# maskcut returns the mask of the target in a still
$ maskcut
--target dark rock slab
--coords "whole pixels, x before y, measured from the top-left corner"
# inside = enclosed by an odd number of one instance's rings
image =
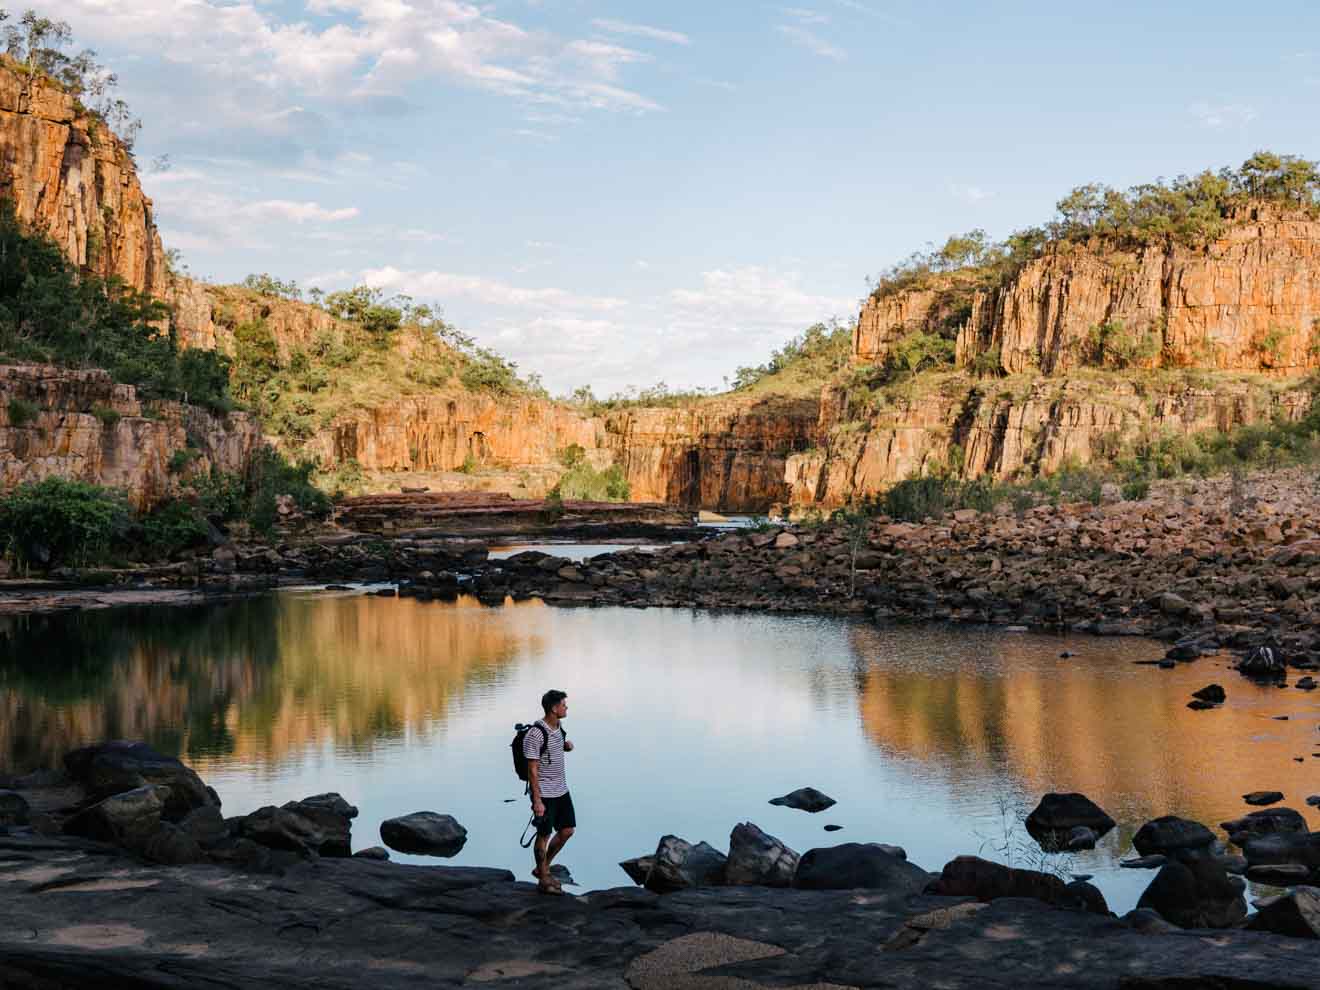
[[[1225,702],[1226,698],[1226,693],[1224,688],[1215,682],[1193,692],[1193,697],[1200,700],[1214,704],[1221,704]]]
[[[13,790],[3,789],[0,793],[0,827],[24,826],[28,824],[30,807],[28,801],[19,793]]]
[[[289,802],[282,806],[282,810],[294,813],[313,823],[321,833],[322,838],[315,851],[324,856],[346,857],[351,855],[351,820],[358,815],[358,809],[346,801],[338,793],[329,793]]]
[[[809,890],[830,890],[863,888],[896,891],[906,894],[920,893],[932,879],[926,871],[906,861],[906,855],[895,855],[892,848],[873,843],[846,843],[838,846],[811,849],[801,856],[793,880],[794,888]]]
[[[771,805],[787,807],[812,813],[817,813],[833,806],[837,803],[833,798],[812,787],[803,787],[769,801]]]
[[[1283,807],[1273,807],[1249,813],[1239,818],[1221,823],[1220,827],[1226,831],[1235,845],[1243,846],[1249,839],[1269,834],[1284,832],[1303,833],[1307,832],[1307,823],[1305,817],[1294,809]]]
[[[1281,864],[1250,866],[1246,871],[1247,879],[1254,882],[1278,886],[1288,886],[1307,883],[1311,879],[1312,869],[1302,864],[1288,864]]]
[[[354,858],[359,858],[376,861],[388,861],[390,857],[389,851],[383,847],[379,846],[371,846],[357,851],[352,854]]]
[[[428,811],[421,811],[381,822],[380,833],[385,845],[394,850],[405,853],[436,855],[442,857],[449,857],[457,854],[466,842],[467,830],[451,816]]]
[[[926,893],[945,896],[972,897],[979,901],[988,902],[1003,898],[1030,898],[1050,905],[1085,910],[1093,909],[1088,898],[1080,896],[1058,877],[1037,871],[1013,868],[972,856],[959,856],[945,865],[940,875],[926,887]]]
[[[112,843],[133,849],[140,849],[160,827],[168,788],[148,785],[108,797],[74,815],[64,823],[63,830],[68,834]]]
[[[1287,832],[1277,832],[1248,839],[1241,848],[1251,866],[1293,863],[1303,864],[1311,869],[1320,869],[1320,832],[1303,833]]]
[[[1308,886],[1299,886],[1279,896],[1258,900],[1252,903],[1258,912],[1246,923],[1249,930],[1266,931],[1295,938],[1320,939],[1320,889]]]
[[[1159,872],[1138,901],[1138,907],[1152,909],[1169,922],[1183,928],[1230,928],[1246,916],[1247,910],[1240,878],[1235,882],[1222,867],[1209,858],[1193,857],[1183,861],[1170,861]]]
[[[1140,855],[1167,854],[1185,850],[1205,849],[1211,846],[1215,840],[1214,833],[1201,823],[1174,816],[1164,816],[1145,823],[1134,836],[1133,844]]]
[[[634,883],[640,886],[645,885],[648,876],[654,864],[654,856],[647,855],[620,862],[619,865]]]
[[[326,840],[326,835],[312,820],[296,812],[272,806],[265,806],[248,815],[227,819],[230,833],[238,837],[245,838],[270,849],[287,851],[306,856],[315,855]]]
[[[1256,791],[1243,795],[1243,801],[1247,804],[1253,806],[1265,806],[1274,804],[1284,799],[1284,793],[1277,791]]]
[[[730,850],[725,871],[725,883],[737,885],[758,885],[776,887],[790,887],[799,859],[799,854],[752,823],[741,823],[733,829],[730,838]]]

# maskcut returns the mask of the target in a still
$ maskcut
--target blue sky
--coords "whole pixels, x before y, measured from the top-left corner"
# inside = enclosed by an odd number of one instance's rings
[[[443,0],[62,0],[36,9],[70,21],[80,44],[95,47],[144,123],[137,152],[167,246],[178,247],[194,274],[226,283],[258,270],[330,290],[365,281],[441,305],[446,319],[543,377],[556,394],[589,382],[599,394],[666,381],[671,387],[712,386],[815,321],[854,317],[870,274],[951,233],[982,226],[996,237],[1046,218],[1069,187],[1096,180],[1119,186],[1239,162],[1259,147],[1320,158],[1320,4],[1283,0],[1259,12],[1230,3],[919,3],[908,0],[795,0],[791,4],[519,0],[474,4]],[[171,168],[152,173],[149,163],[167,153]]]

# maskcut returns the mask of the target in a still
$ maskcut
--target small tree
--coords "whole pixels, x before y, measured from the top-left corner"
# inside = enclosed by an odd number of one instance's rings
[[[857,563],[861,553],[869,544],[871,517],[863,506],[849,506],[848,508],[837,510],[833,520],[842,527],[849,553],[849,599],[854,598],[856,593]]]

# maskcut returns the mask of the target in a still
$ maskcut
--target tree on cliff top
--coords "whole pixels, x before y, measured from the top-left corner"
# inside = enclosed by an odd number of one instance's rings
[[[117,77],[96,60],[96,52],[88,48],[71,55],[63,51],[73,43],[72,29],[68,23],[43,17],[30,9],[22,14],[17,23],[4,28],[5,54],[30,75],[42,74],[55,82],[115,131],[126,148],[131,150],[142,122],[131,113],[126,102],[111,95],[118,82]],[[9,12],[0,7],[0,23],[10,20]]]

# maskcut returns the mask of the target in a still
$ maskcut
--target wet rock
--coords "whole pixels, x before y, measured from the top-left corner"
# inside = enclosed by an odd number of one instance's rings
[[[1305,865],[1311,869],[1320,869],[1320,833],[1276,832],[1248,839],[1242,847],[1244,855],[1252,866],[1297,863]]]
[[[457,854],[466,842],[467,830],[451,816],[428,811],[421,811],[387,820],[381,823],[380,832],[384,844],[394,851],[450,857]]]
[[[1193,700],[1187,703],[1186,707],[1193,710],[1213,710],[1221,707],[1219,704],[1198,698],[1194,698]]]
[[[1320,889],[1307,886],[1299,886],[1279,896],[1257,900],[1252,904],[1258,911],[1245,926],[1249,929],[1300,938],[1315,939],[1320,938]]]
[[[1310,877],[1312,872],[1310,868],[1302,864],[1284,863],[1269,865],[1251,866],[1246,871],[1246,877],[1249,881],[1277,886],[1289,886],[1300,883],[1306,883]]]
[[[160,827],[162,814],[167,797],[167,788],[149,785],[108,797],[76,814],[64,823],[64,833],[112,843],[139,850]]]
[[[752,823],[741,823],[734,828],[730,837],[730,849],[725,874],[725,882],[732,885],[759,885],[777,887],[790,887],[800,856],[776,838],[767,834]]]
[[[718,884],[723,881],[727,857],[704,841],[694,845],[674,835],[665,835],[659,842],[653,856],[651,868],[642,882],[647,888],[658,893],[667,893],[683,889]]]
[[[230,831],[235,837],[245,838],[269,849],[290,851],[303,856],[310,856],[318,853],[326,837],[317,825],[307,817],[285,808],[265,806],[248,815],[226,820]]]
[[[1320,807],[1320,794],[1309,795],[1305,800],[1305,803],[1309,806]]]
[[[1193,692],[1193,697],[1197,699],[1215,704],[1222,704],[1226,699],[1226,693],[1223,687],[1215,682]]]
[[[289,802],[282,806],[282,810],[293,812],[313,823],[322,833],[322,840],[316,851],[321,855],[335,857],[346,857],[351,855],[351,820],[358,815],[358,809],[336,793],[327,793]]]
[[[1275,791],[1254,791],[1247,794],[1243,795],[1243,801],[1247,804],[1253,806],[1264,806],[1276,803],[1284,799],[1284,793]]]
[[[1197,659],[1203,654],[1201,649],[1196,643],[1183,643],[1171,647],[1166,653],[1165,658],[1176,661],[1187,662]]]
[[[1168,856],[1161,854],[1153,854],[1120,861],[1119,866],[1123,868],[1136,869],[1157,869],[1168,863]]]
[[[893,848],[873,843],[846,843],[838,846],[812,849],[801,855],[793,880],[793,886],[799,889],[818,890],[853,889],[857,888],[882,889],[910,894],[920,893],[931,879],[927,872],[906,861],[906,854],[896,855]]]
[[[1237,665],[1237,671],[1247,677],[1258,680],[1286,680],[1286,666],[1280,654],[1271,646],[1257,646]]]
[[[828,832],[833,832],[838,831],[843,829],[843,826],[831,823],[824,826],[824,830]]]
[[[1084,897],[1073,891],[1058,877],[1036,871],[1013,868],[972,856],[959,856],[945,865],[939,877],[926,886],[926,893],[944,896],[974,897],[979,901],[987,902],[1002,898],[1031,898],[1056,906],[1093,911],[1093,902],[1089,895]]]
[[[812,813],[817,813],[833,806],[837,803],[833,798],[812,787],[803,787],[782,796],[768,801],[771,805],[787,807]]]
[[[1143,934],[1152,935],[1162,935],[1176,932],[1180,929],[1163,918],[1155,911],[1149,908],[1138,908],[1129,912],[1120,919],[1123,924],[1132,929]]]
[[[1240,818],[1224,822],[1220,825],[1229,835],[1234,844],[1241,846],[1249,839],[1267,834],[1284,832],[1303,833],[1307,832],[1307,824],[1303,815],[1293,809],[1282,807],[1275,807],[1252,812]]]
[[[352,854],[353,858],[356,858],[379,861],[387,861],[391,858],[388,850],[381,846],[371,846],[357,851]]]
[[[1145,823],[1134,836],[1133,844],[1139,854],[1144,856],[1154,854],[1168,854],[1181,851],[1206,849],[1212,845],[1215,839],[1214,834],[1205,826],[1200,823],[1175,816],[1164,816]]]
[[[1043,848],[1051,851],[1068,848],[1070,843],[1081,843],[1073,848],[1093,848],[1096,841],[1115,826],[1113,819],[1086,796],[1077,792],[1063,793],[1050,792],[1044,795],[1037,806],[1025,819],[1026,830]],[[1085,845],[1088,835],[1073,830],[1083,828],[1089,833],[1089,845]]]
[[[1183,928],[1230,928],[1247,915],[1246,903],[1241,889],[1223,868],[1208,858],[1189,857],[1184,861],[1171,861],[1162,868],[1138,901],[1138,908],[1151,908],[1166,920]]]
[[[228,827],[219,808],[213,805],[193,810],[179,823],[179,827],[190,836],[203,849],[208,849],[224,841],[229,835]]]
[[[1308,675],[1301,678],[1295,683],[1294,687],[1299,690],[1310,691],[1320,687],[1315,678]]]
[[[206,855],[197,841],[188,831],[177,825],[167,822],[162,822],[157,830],[146,839],[142,847],[142,854],[149,861],[165,865],[182,865],[205,862]]]
[[[1061,846],[1063,851],[1074,852],[1094,849],[1098,841],[1099,837],[1095,831],[1085,826],[1076,826],[1066,834]]]
[[[93,797],[104,797],[149,785],[160,785],[168,788],[163,815],[167,820],[178,821],[195,808],[215,803],[213,795],[195,772],[176,758],[163,755],[142,742],[114,741],[92,745],[71,751],[63,758],[70,777],[84,786]]]
[[[640,886],[645,885],[648,876],[654,864],[654,856],[647,855],[620,862],[619,865],[634,883]]]
[[[14,790],[0,790],[0,827],[25,826],[29,821],[29,805],[27,800]]]

